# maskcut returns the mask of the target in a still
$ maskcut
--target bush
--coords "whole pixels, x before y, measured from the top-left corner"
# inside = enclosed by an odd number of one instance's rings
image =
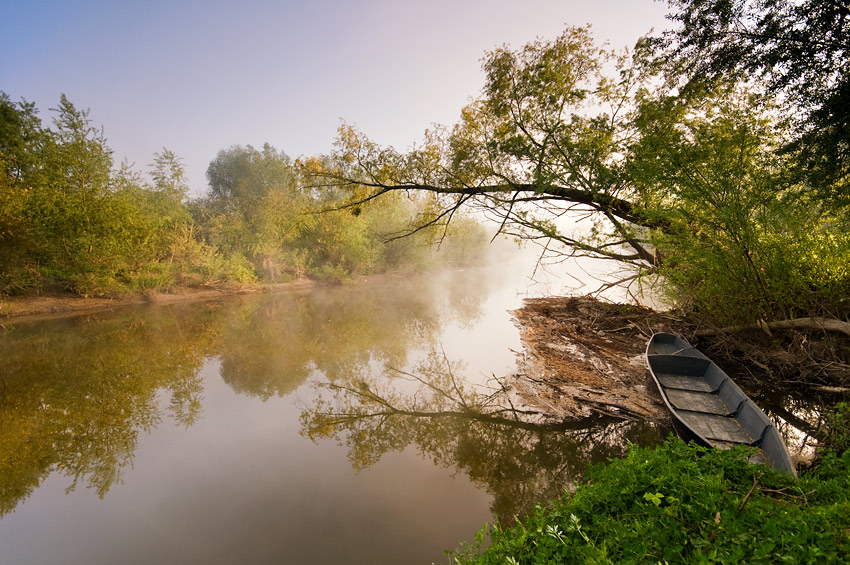
[[[348,281],[351,279],[351,275],[345,268],[340,265],[323,265],[315,269],[310,273],[317,279],[321,281],[340,284]]]
[[[809,563],[817,561],[842,562],[850,556],[850,455],[831,453],[820,471],[798,479],[748,462],[749,451],[742,448],[725,451],[701,448],[670,438],[658,449],[631,448],[626,458],[590,470],[588,481],[573,494],[554,502],[548,507],[538,506],[533,513],[510,526],[495,524],[491,530],[492,545],[481,552],[484,530],[477,537],[479,543],[465,547],[454,556],[457,563],[671,563],[690,562]]]
[[[251,283],[257,280],[251,264],[245,256],[239,253],[234,253],[227,256],[217,255],[214,259],[212,268],[210,273],[211,279],[209,282],[216,282]]]
[[[134,292],[162,292],[173,288],[176,284],[175,274],[170,266],[165,263],[152,263],[132,272],[128,273],[123,277],[127,286]]]
[[[5,295],[16,295],[21,294],[29,290],[41,290],[44,281],[41,273],[37,268],[26,265],[4,269],[0,274],[0,296]]]

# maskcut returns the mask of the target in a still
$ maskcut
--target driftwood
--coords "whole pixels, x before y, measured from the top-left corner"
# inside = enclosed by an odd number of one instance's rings
[[[833,393],[838,393],[845,394],[850,393],[850,388],[841,386],[835,386],[817,385],[812,387],[812,389],[820,392]]]
[[[813,317],[810,317],[791,320],[785,320],[770,322],[759,321],[759,323],[746,325],[732,326],[716,329],[709,329],[697,330],[694,335],[701,336],[714,335],[724,333],[732,333],[749,330],[761,330],[770,335],[772,330],[791,329],[808,329],[840,332],[850,336],[850,323],[833,318]]]

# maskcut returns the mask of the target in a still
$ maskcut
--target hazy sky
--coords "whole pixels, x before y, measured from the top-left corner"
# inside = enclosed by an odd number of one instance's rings
[[[516,48],[537,37],[554,38],[568,25],[592,24],[594,35],[616,47],[631,46],[640,35],[666,27],[666,4],[650,0],[352,0],[348,1],[88,0],[68,1],[0,0],[0,88],[14,100],[25,98],[38,104],[42,119],[48,122],[62,92],[79,108],[89,108],[91,121],[103,127],[117,164],[124,158],[144,171],[154,152],[166,146],[183,158],[194,195],[206,190],[205,169],[218,151],[235,144],[260,146],[266,141],[293,157],[330,152],[341,119],[358,127],[377,142],[402,149],[417,141],[431,123],[454,124],[461,108],[479,92],[484,80],[479,65],[484,52],[506,43]]]

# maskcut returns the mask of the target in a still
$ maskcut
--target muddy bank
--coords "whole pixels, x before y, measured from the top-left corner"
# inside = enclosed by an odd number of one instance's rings
[[[515,384],[525,401],[560,419],[583,418],[597,413],[627,419],[663,422],[668,419],[662,402],[646,368],[643,356],[647,340],[656,331],[676,331],[679,322],[667,315],[636,306],[601,302],[590,297],[549,297],[526,300],[524,306],[513,312],[525,347],[519,358],[519,371]]]
[[[726,370],[750,395],[804,433],[817,435],[820,410],[801,410],[814,420],[804,421],[772,398],[780,391],[801,406],[831,406],[850,397],[850,341],[841,333],[812,329],[806,330],[790,329],[768,335],[758,329],[729,334],[719,331],[707,332],[692,320],[631,305],[606,303],[587,297],[549,297],[526,300],[523,307],[513,312],[524,344],[519,360],[519,372],[514,383],[526,402],[556,418],[571,419],[600,414],[626,419],[666,422],[667,416],[657,390],[646,369],[643,357],[647,341],[654,332],[665,331],[682,335]]]
[[[150,292],[141,294],[113,297],[85,297],[68,293],[50,293],[19,296],[0,296],[0,324],[65,317],[100,311],[106,311],[134,305],[149,304],[166,304],[215,300],[237,295],[244,295],[279,292],[290,292],[307,291],[317,287],[344,284],[358,284],[374,281],[390,281],[408,278],[409,274],[394,272],[354,276],[342,283],[317,281],[309,278],[302,278],[282,283],[262,283],[237,286],[220,286],[197,288],[176,288],[166,292],[158,293]]]
[[[86,297],[70,294],[57,293],[53,294],[6,297],[0,298],[0,322],[7,321],[13,322],[55,318],[99,311],[115,309],[127,306],[143,304],[164,304],[213,300],[235,295],[274,292],[303,290],[315,287],[318,283],[309,279],[299,279],[285,283],[231,287],[199,288],[176,289],[167,293],[151,293],[110,298]]]

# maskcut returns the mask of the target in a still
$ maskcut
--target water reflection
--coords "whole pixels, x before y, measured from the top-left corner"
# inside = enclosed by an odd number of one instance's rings
[[[622,455],[627,442],[652,445],[667,432],[635,423],[598,419],[567,423],[550,421],[518,404],[507,381],[482,379],[482,375],[510,375],[519,338],[506,312],[519,304],[504,267],[498,273],[474,271],[413,278],[388,277],[353,286],[294,293],[241,297],[215,302],[138,308],[41,323],[8,324],[0,339],[0,543],[9,562],[150,563],[172,554],[174,562],[401,562],[433,562],[495,514],[510,519],[542,499],[558,496],[583,473],[586,465]],[[819,409],[791,396],[782,407],[817,432]],[[342,542],[327,544],[329,534]]]
[[[433,338],[433,333],[439,330],[441,317],[430,292],[419,292],[412,281],[395,280],[395,284],[383,279],[369,292],[334,291],[314,293],[298,297],[279,295],[265,301],[251,301],[244,308],[226,315],[226,324],[231,337],[221,342],[222,377],[235,391],[265,398],[287,395],[317,370],[332,379],[341,378],[372,362],[405,365],[408,352]]]
[[[826,422],[826,410],[847,399],[845,394],[818,394],[805,388],[797,387],[793,389],[772,389],[756,388],[751,391],[747,390],[747,385],[753,386],[747,382],[743,388],[763,410],[777,428],[793,459],[805,463],[812,460],[818,443],[826,439],[828,432]]]
[[[159,424],[163,415],[157,398],[161,390],[171,395],[168,412],[179,424],[190,425],[200,413],[200,385],[196,372],[211,341],[210,319],[202,310],[193,318],[178,317],[168,309],[155,316],[128,315],[117,318],[64,320],[52,323],[17,326],[7,332],[0,342],[0,358],[4,359],[0,383],[0,512],[6,514],[33,491],[51,471],[57,470],[70,478],[69,491],[81,483],[103,496],[121,477],[122,470],[131,464],[139,433]]]
[[[490,288],[473,272],[414,278],[388,277],[360,286],[230,299],[226,301],[130,309],[38,323],[8,324],[0,344],[0,516],[8,514],[53,472],[67,478],[67,493],[82,485],[103,497],[132,465],[140,435],[167,420],[186,429],[203,417],[204,382],[200,370],[210,358],[218,358],[221,378],[236,392],[263,400],[289,394],[314,374],[335,381],[382,365],[405,366],[412,351],[435,344],[437,331],[451,319],[466,325],[477,317]]]
[[[311,406],[305,408],[301,415],[302,433],[313,439],[333,438],[348,448],[348,458],[355,469],[363,469],[378,462],[386,454],[413,445],[436,464],[462,471],[493,496],[493,514],[509,518],[523,514],[540,501],[560,496],[566,488],[580,478],[587,465],[623,455],[628,442],[644,445],[658,444],[668,431],[648,424],[599,417],[567,422],[546,420],[540,413],[515,405],[510,385],[495,378],[487,391],[464,380],[461,368],[436,349],[412,372],[391,369],[380,377],[359,373],[344,382],[323,382],[316,385],[320,390]]]

